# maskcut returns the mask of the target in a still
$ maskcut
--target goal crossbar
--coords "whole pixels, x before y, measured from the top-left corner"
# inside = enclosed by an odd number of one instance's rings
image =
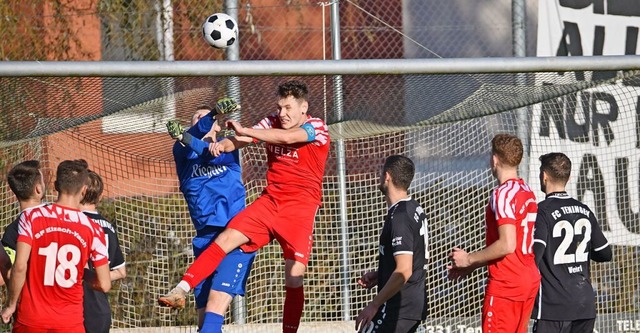
[[[129,77],[221,76],[295,75],[341,75],[413,74],[502,73],[585,71],[636,70],[640,69],[640,56],[636,55],[617,56],[563,57],[522,57],[461,58],[431,59],[398,59],[304,60],[262,60],[218,62],[214,61],[111,61],[104,62],[88,61],[59,62],[55,61],[14,61],[0,62],[0,77],[38,76],[43,77],[101,77],[106,76]]]

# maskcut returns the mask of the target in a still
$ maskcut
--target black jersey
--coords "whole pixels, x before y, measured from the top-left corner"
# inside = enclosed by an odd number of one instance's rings
[[[543,245],[544,249],[539,261],[539,267],[542,278],[541,285],[532,314],[533,319],[561,321],[569,321],[596,318],[595,302],[595,294],[591,284],[590,269],[590,259],[600,251],[610,251],[609,243],[603,234],[594,214],[586,205],[571,197],[565,192],[555,192],[548,195],[539,205],[534,234],[536,246]]]
[[[18,230],[20,218],[24,212],[29,210],[33,208],[40,207],[46,205],[46,203],[42,203],[33,207],[27,208],[19,213],[15,220],[8,225],[7,226],[4,231],[1,241],[3,247],[7,247],[15,251],[17,247]]]
[[[15,251],[17,246],[18,230],[19,222],[22,212],[21,212],[16,219],[12,222],[6,227],[1,240],[3,247],[7,247]]]
[[[95,290],[90,287],[88,283],[84,282],[84,316],[85,320],[84,324],[87,332],[108,332],[111,322],[111,314],[110,305],[106,293]],[[83,211],[86,215],[103,228],[108,251],[109,267],[111,271],[125,265],[125,260],[117,236],[115,229],[112,224],[97,212],[93,212]]]
[[[428,234],[426,216],[421,206],[414,199],[408,198],[398,202],[389,208],[380,238],[378,268],[378,290],[382,289],[389,279],[396,267],[394,255],[403,254],[413,254],[413,273],[402,289],[382,306],[379,311],[385,311],[387,317],[420,320],[425,319],[427,312],[425,280],[426,274],[424,268],[428,254],[427,249]]]

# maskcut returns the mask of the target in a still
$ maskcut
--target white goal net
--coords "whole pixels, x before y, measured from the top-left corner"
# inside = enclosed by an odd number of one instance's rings
[[[453,246],[475,251],[484,247],[484,207],[495,184],[488,167],[491,137],[502,132],[517,134],[526,143],[527,153],[521,172],[542,199],[538,184],[538,156],[555,150],[568,154],[574,164],[569,193],[585,202],[595,211],[614,248],[613,262],[593,265],[593,284],[597,290],[598,332],[614,332],[622,322],[636,320],[640,305],[638,245],[640,240],[640,75],[633,71],[613,71],[614,76],[598,79],[594,74],[568,71],[506,74],[484,74],[344,75],[339,96],[331,76],[247,76],[228,81],[228,77],[44,77],[40,76],[0,77],[0,168],[4,176],[11,166],[26,159],[40,159],[47,169],[48,201],[56,199],[52,186],[55,168],[61,160],[83,158],[106,181],[105,197],[98,210],[115,224],[127,261],[127,278],[115,284],[110,294],[114,329],[181,327],[178,331],[190,332],[197,321],[192,298],[186,310],[178,313],[158,306],[155,299],[175,284],[192,260],[191,243],[194,232],[178,184],[171,153],[172,141],[165,131],[165,120],[177,117],[185,126],[196,107],[226,95],[229,90],[238,92],[243,107],[239,119],[244,126],[252,125],[274,109],[275,87],[284,80],[296,77],[310,85],[310,114],[325,119],[330,126],[332,145],[323,185],[323,204],[316,219],[313,251],[305,281],[304,326],[352,321],[376,292],[358,288],[356,281],[363,272],[376,268],[379,235],[387,208],[378,188],[380,164],[390,154],[403,154],[413,159],[418,170],[409,192],[425,209],[429,223],[431,260],[427,272],[429,318],[422,327],[428,332],[478,332],[486,270],[477,270],[469,279],[456,283],[446,280],[446,256]],[[262,332],[261,325],[280,323],[284,293],[284,275],[280,247],[275,242],[260,250],[248,282],[246,299],[226,318],[236,332]],[[266,160],[262,145],[242,149],[243,175],[248,192],[247,205],[253,201],[265,185]],[[0,221],[5,226],[18,215],[17,203],[4,178],[0,179]]]

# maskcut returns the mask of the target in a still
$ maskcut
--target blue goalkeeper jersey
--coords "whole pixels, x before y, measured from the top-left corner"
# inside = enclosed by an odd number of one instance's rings
[[[180,142],[176,142],[172,148],[181,190],[187,203],[191,218],[196,230],[200,230],[206,226],[224,227],[233,217],[245,207],[246,192],[241,179],[241,168],[239,164],[239,154],[237,150],[231,153],[224,153],[214,158],[208,151],[208,144],[200,140],[209,130],[213,123],[213,118],[209,115],[200,119],[197,124],[187,131],[194,137],[189,145],[183,146]]]

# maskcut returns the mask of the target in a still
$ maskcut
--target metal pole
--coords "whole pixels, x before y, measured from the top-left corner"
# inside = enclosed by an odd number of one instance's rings
[[[640,70],[640,55],[622,55],[617,56],[551,57],[532,57],[518,58],[510,57],[415,59],[365,59],[321,60],[238,60],[231,66],[223,62],[215,61],[173,61],[169,62],[149,61],[0,61],[0,77],[102,77],[106,76],[127,77],[191,77],[214,76],[280,76],[291,75],[302,76],[325,75],[365,75],[440,74],[507,73],[586,71],[617,71]]]
[[[350,321],[350,289],[348,231],[346,187],[346,159],[344,139],[339,139],[336,143],[336,150],[337,172],[339,180],[339,193],[340,213],[341,235],[341,252],[342,288],[343,320]],[[331,2],[330,24],[331,30],[332,56],[333,60],[341,60],[340,35],[340,25],[339,6],[338,1]],[[343,121],[343,83],[341,74],[333,76],[334,94],[334,108],[337,122]]]
[[[512,0],[512,40],[513,56],[522,58],[526,57],[526,0]],[[530,136],[530,120],[528,107],[523,107],[516,110],[516,116],[517,120],[516,124],[518,137],[522,140],[523,146],[523,156],[522,161],[519,166],[519,176],[529,182]],[[526,85],[526,74],[522,73],[517,73],[515,85]]]
[[[165,61],[174,61],[173,18],[173,9],[171,0],[158,0],[161,2],[156,2],[157,17],[156,25],[160,54],[160,60]],[[176,111],[175,90],[175,85],[174,78],[168,78],[166,84],[163,84],[164,92],[168,97],[166,101],[163,105],[163,109],[161,122],[167,118],[175,118]]]
[[[243,296],[238,295],[234,297],[231,306],[231,314],[233,322],[237,324],[245,324],[246,322],[247,305]],[[229,76],[227,79],[227,96],[232,98],[241,104],[240,84],[240,80],[238,76]],[[233,44],[226,49],[226,57],[228,61],[236,61],[240,60],[239,46],[240,42],[240,37]],[[225,0],[226,13],[238,22],[238,0]],[[240,111],[230,115],[231,119],[236,120],[240,119]],[[242,166],[242,153],[239,156],[239,162]]]

